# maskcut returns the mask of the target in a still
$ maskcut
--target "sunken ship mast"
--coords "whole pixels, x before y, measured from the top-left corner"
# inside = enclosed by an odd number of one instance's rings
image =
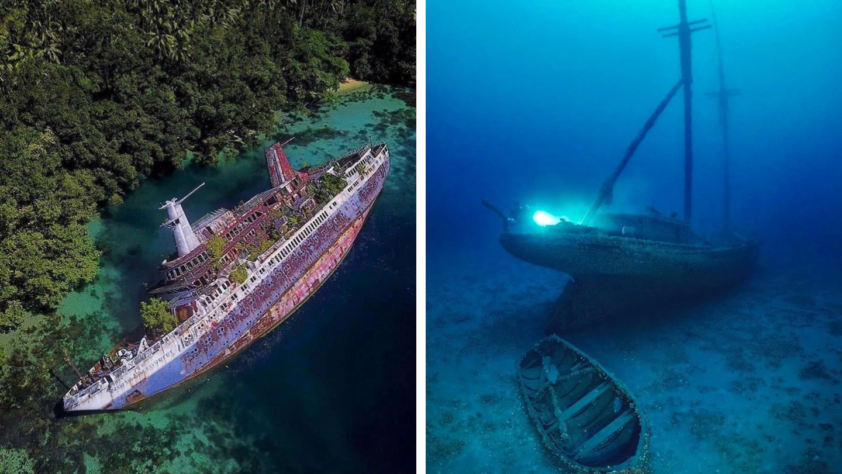
[[[508,216],[487,202],[482,202],[504,219],[504,229],[500,239],[502,245],[510,254],[527,262],[565,272],[572,277],[550,312],[550,330],[569,331],[593,324],[628,309],[705,298],[739,284],[751,274],[758,256],[759,241],[729,233],[705,237],[691,231],[693,171],[691,33],[710,28],[705,19],[688,21],[685,0],[679,0],[680,23],[657,30],[667,37],[677,36],[679,41],[681,76],[650,116],[623,156],[619,164],[603,184],[595,201],[579,223],[552,217],[545,213],[532,215],[527,208],[514,209]],[[614,185],[635,151],[679,89],[684,89],[684,220],[664,215],[649,207],[646,214],[598,213],[602,206],[610,204]]]
[[[730,161],[728,117],[730,97],[739,95],[739,89],[730,89],[726,86],[721,45],[718,24],[711,0],[711,13],[714,23],[714,29],[717,49],[718,71],[718,80],[719,90],[715,92],[710,92],[706,94],[708,98],[717,99],[719,116],[719,122],[722,132],[723,153],[724,157],[723,170],[723,185],[724,197],[723,201],[724,229],[727,233],[731,228],[730,203]]]
[[[293,170],[283,148],[284,144],[271,145],[265,154],[271,187],[233,209],[218,209],[190,224],[182,205],[201,185],[182,198],[168,200],[161,208],[168,212],[164,225],[172,230],[177,252],[161,263],[162,281],[149,290],[149,294],[168,300],[177,321],[176,328],[165,334],[151,333],[136,343],[121,343],[94,365],[64,396],[62,404],[66,413],[122,409],[205,372],[218,365],[285,320],[319,288],[347,255],[382,189],[390,168],[390,153],[386,143],[369,144],[320,166]]]

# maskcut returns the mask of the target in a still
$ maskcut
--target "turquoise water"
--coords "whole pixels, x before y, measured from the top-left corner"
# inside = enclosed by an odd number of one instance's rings
[[[389,143],[393,166],[383,192],[348,257],[325,285],[287,322],[211,374],[147,402],[132,411],[51,421],[22,436],[31,426],[24,418],[19,426],[3,427],[1,465],[30,467],[32,472],[172,472],[268,473],[281,472],[401,472],[414,467],[413,399],[414,395],[415,283],[415,91],[377,86],[355,92],[303,119],[281,118],[282,127],[272,140],[297,136],[286,149],[295,167],[304,162],[314,165],[358,147],[370,139]],[[139,303],[144,297],[146,285],[155,283],[157,265],[174,250],[170,232],[161,226],[166,214],[157,208],[167,199],[182,196],[204,181],[205,186],[183,204],[191,221],[219,207],[232,207],[270,186],[261,149],[211,168],[190,167],[167,178],[146,181],[117,208],[109,209],[91,228],[99,245],[106,250],[97,282],[67,297],[59,312],[82,319],[89,336],[72,355],[77,365],[86,367],[128,332],[140,325]]]

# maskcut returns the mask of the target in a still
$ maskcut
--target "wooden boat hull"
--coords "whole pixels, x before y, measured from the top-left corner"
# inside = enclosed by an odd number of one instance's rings
[[[623,310],[678,301],[698,300],[731,288],[746,280],[755,267],[759,252],[759,241],[749,239],[733,239],[717,243],[679,243],[690,238],[685,236],[674,241],[653,240],[600,232],[579,233],[575,232],[534,231],[520,233],[506,232],[501,235],[501,244],[510,254],[529,263],[562,271],[573,277],[554,306],[551,315],[551,325],[555,331],[573,330],[599,322]]]
[[[710,246],[679,244],[600,235],[543,234],[536,233],[503,233],[501,243],[506,250],[514,256],[530,263],[562,271],[576,278],[586,278],[600,276],[648,279],[667,282],[674,279],[697,275],[696,284],[714,288],[740,280],[747,276],[757,259],[759,246],[758,241],[750,240],[726,246]]]
[[[648,457],[650,434],[648,422],[639,405],[625,387],[596,362],[554,334],[542,340],[523,356],[518,365],[518,380],[527,411],[546,446],[564,465],[579,473],[639,474],[648,472]]]

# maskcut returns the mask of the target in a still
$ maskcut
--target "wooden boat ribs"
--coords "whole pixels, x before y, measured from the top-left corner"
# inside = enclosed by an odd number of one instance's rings
[[[637,474],[648,472],[649,429],[647,420],[628,391],[604,369],[583,353],[557,336],[553,335],[541,341],[522,358],[519,364],[519,382],[527,411],[534,422],[546,446],[568,467],[579,473],[598,473]]]

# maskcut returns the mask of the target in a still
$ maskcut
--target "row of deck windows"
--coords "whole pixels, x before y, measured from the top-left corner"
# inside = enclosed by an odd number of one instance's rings
[[[256,220],[263,214],[258,211],[256,211],[245,219],[235,228],[225,234],[225,239],[228,240],[237,235],[246,227],[252,223]]]
[[[277,256],[270,260],[269,264],[273,266],[277,264],[282,259],[289,255],[292,251],[298,245],[318,227],[318,225],[325,221],[327,217],[327,211],[322,211],[312,222],[305,227],[304,231],[297,236],[284,248],[281,251]]]
[[[211,298],[214,299],[220,294],[230,287],[230,282],[224,280],[220,282],[219,286],[215,289],[211,295]]]
[[[274,266],[281,260],[290,254],[295,247],[296,247],[314,231],[318,228],[318,226],[326,220],[328,216],[327,210],[322,210],[312,222],[305,227],[304,231],[294,238],[291,244],[287,244],[285,248],[283,248],[279,254],[269,261],[269,265]],[[214,299],[231,284],[227,282],[222,282],[222,290],[216,289],[210,297]],[[227,253],[219,262],[224,265],[229,259]],[[330,209],[335,207],[339,204],[335,202],[331,204]],[[261,274],[265,274],[265,267],[259,269]],[[251,279],[252,283],[256,282],[256,277],[252,276]],[[236,295],[232,295],[231,301],[236,300]],[[253,235],[255,230],[253,230],[247,235]]]
[[[207,260],[208,256],[206,252],[202,252],[202,253],[195,257],[189,261],[172,270],[167,273],[167,279],[174,279],[186,273]]]

